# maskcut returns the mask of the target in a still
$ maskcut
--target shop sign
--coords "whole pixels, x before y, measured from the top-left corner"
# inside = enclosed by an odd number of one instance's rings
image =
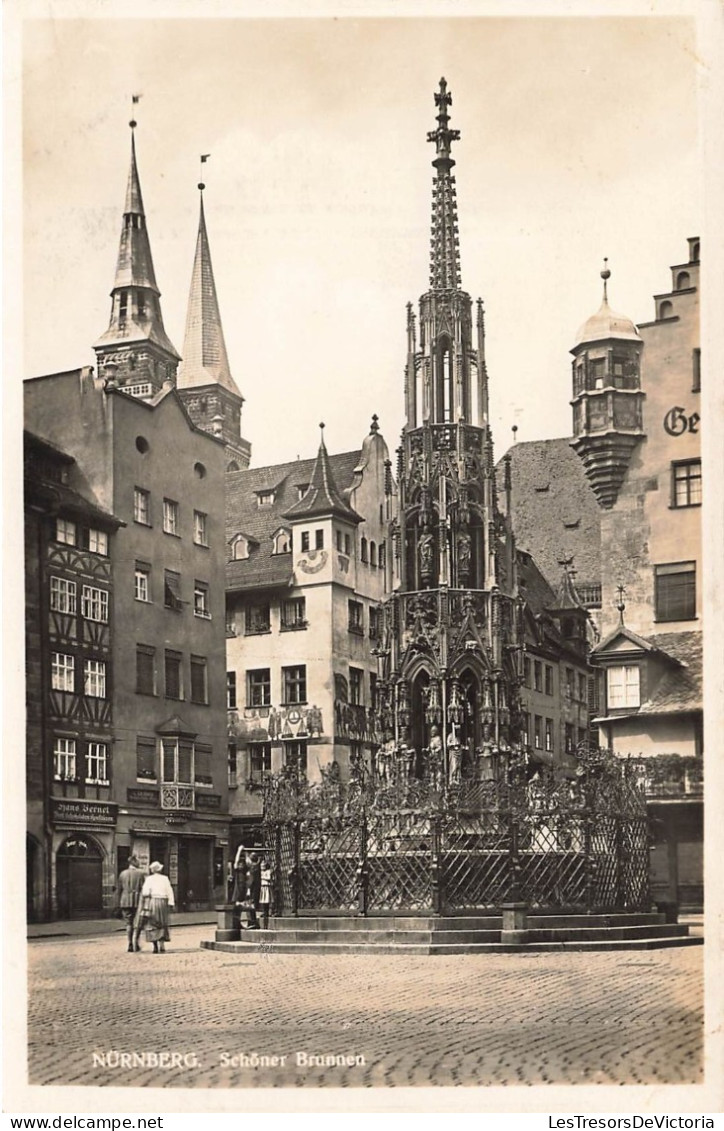
[[[157,805],[159,794],[157,789],[137,788],[127,788],[127,802],[129,803]]]
[[[54,824],[59,824],[114,827],[116,825],[118,808],[117,804],[76,799],[65,799],[51,798],[51,818]]]
[[[680,406],[673,406],[666,414],[664,418],[663,426],[666,432],[671,436],[680,436],[687,432],[693,434],[697,434],[700,417],[699,413],[695,412],[688,414],[684,408]]]
[[[218,810],[221,808],[221,796],[219,795],[196,793],[196,805],[197,809]]]

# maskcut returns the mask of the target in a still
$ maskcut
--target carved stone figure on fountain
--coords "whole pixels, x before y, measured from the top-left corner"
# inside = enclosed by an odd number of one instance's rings
[[[379,780],[386,785],[389,785],[392,779],[393,767],[395,756],[395,743],[393,735],[389,732],[386,732],[384,741],[377,754],[377,768]]]
[[[443,779],[444,757],[442,740],[438,726],[432,726],[430,734],[430,740],[428,748],[428,763],[427,767],[429,780],[432,785],[436,788],[441,788]]]
[[[418,544],[418,551],[421,583],[423,588],[428,588],[432,587],[434,570],[434,538],[427,525],[425,525]]]
[[[456,732],[454,723],[447,737],[447,744],[449,763],[449,783],[454,784],[459,783],[461,776],[462,752],[462,747]]]
[[[458,578],[458,586],[465,587],[469,584],[471,564],[471,539],[469,533],[464,530],[458,535],[457,546]]]

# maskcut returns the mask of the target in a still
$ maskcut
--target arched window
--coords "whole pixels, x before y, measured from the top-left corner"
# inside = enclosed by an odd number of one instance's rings
[[[227,472],[237,472],[241,469],[236,461],[232,460],[227,466]]]
[[[277,531],[273,537],[273,554],[283,554],[290,553],[292,549],[292,536],[289,530],[282,528]]]
[[[667,300],[665,300],[660,303],[659,310],[659,319],[665,319],[673,316],[673,303]]]
[[[682,290],[688,288],[690,285],[690,274],[686,271],[682,271],[677,275],[676,282],[676,290]]]
[[[242,535],[237,535],[232,541],[231,545],[232,551],[232,560],[241,560],[249,558],[249,544],[247,539]]]

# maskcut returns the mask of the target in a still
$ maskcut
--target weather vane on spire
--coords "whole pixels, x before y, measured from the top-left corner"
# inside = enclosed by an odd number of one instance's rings
[[[200,155],[200,174],[198,186],[197,187],[202,193],[206,186],[203,180],[204,173],[203,166],[207,161],[211,154]]]
[[[443,76],[440,80],[440,90],[434,94],[435,103],[438,108],[437,120],[439,125],[436,130],[427,132],[427,141],[436,143],[437,157],[433,164],[440,168],[440,160],[447,162],[447,172],[454,163],[450,157],[450,142],[460,139],[460,131],[448,129],[449,116],[447,108],[452,104],[452,95],[448,92],[446,80]]]
[[[132,94],[132,116],[129,125],[132,130],[136,129],[137,123],[135,116],[136,113],[135,108],[139,102],[139,101],[142,96],[139,92],[138,94]]]

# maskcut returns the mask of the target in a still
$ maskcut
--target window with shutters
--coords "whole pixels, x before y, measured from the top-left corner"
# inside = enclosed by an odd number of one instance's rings
[[[196,742],[194,753],[194,784],[207,787],[213,786],[212,765],[212,745]]]
[[[157,782],[156,740],[152,737],[144,736],[137,736],[136,743],[136,776],[138,781],[147,782]]]
[[[194,744],[190,740],[179,738],[163,738],[162,743],[162,782],[169,784],[193,785],[194,769]]]
[[[166,650],[165,655],[165,697],[170,699],[179,700],[183,699],[183,694],[181,664],[181,654],[174,651]]]
[[[190,697],[192,702],[199,704],[208,704],[208,694],[207,661],[205,657],[191,655],[190,660]]]
[[[616,665],[607,669],[607,697],[609,709],[636,708],[640,706],[640,670],[638,665]]]
[[[179,612],[182,611],[181,584],[180,574],[178,572],[166,569],[164,572],[164,603],[165,607]]]
[[[696,563],[692,561],[655,566],[655,591],[656,621],[664,621],[690,620],[696,618]]]
[[[155,674],[155,647],[137,644],[136,651],[136,693],[141,694],[156,695]]]

